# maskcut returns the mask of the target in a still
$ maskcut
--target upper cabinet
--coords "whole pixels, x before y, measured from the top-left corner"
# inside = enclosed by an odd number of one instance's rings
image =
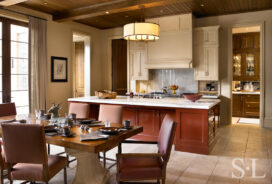
[[[183,14],[181,15],[170,16],[151,19],[147,19],[146,22],[152,22],[156,23],[160,25],[160,39],[156,41],[152,42],[147,42],[147,58],[146,67],[149,69],[154,69],[177,68],[188,68],[192,67],[192,28],[193,24],[192,19],[192,14]]]
[[[194,60],[195,76],[195,80],[204,80],[215,81],[219,80],[219,26],[211,26],[209,27],[203,27],[195,28],[194,31]]]
[[[241,33],[239,34],[234,34],[233,37],[233,80],[238,81],[259,81],[260,79],[260,34],[258,33]]]
[[[129,41],[128,46],[129,53],[128,56],[129,56],[128,60],[129,72],[130,80],[148,80],[148,69],[146,69],[146,43],[142,41]]]

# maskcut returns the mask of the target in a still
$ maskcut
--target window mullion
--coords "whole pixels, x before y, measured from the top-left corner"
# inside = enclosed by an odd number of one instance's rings
[[[11,80],[10,76],[11,72],[10,61],[11,61],[10,56],[11,55],[10,48],[11,44],[10,43],[10,24],[8,21],[4,20],[3,19],[2,28],[3,28],[2,33],[2,42],[3,46],[2,47],[2,74],[3,74],[2,78],[3,100],[4,103],[11,102]]]

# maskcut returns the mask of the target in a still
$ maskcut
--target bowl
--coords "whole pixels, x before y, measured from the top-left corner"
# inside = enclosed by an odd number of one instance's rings
[[[117,95],[117,93],[115,92],[110,91],[106,90],[102,90],[98,91],[95,91],[95,96],[99,97],[97,98],[106,99],[115,99]]]
[[[114,135],[119,133],[120,131],[120,129],[115,127],[102,127],[104,128],[100,128],[99,131],[104,134],[110,135]]]
[[[198,100],[202,97],[202,94],[189,93],[185,93],[184,95],[183,93],[184,98],[190,101],[194,102]]]

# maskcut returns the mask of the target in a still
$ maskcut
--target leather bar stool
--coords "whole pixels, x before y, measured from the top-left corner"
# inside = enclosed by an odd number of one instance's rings
[[[108,121],[112,122],[110,123],[122,124],[122,117],[123,107],[118,105],[100,105],[99,111],[99,115],[98,120],[103,122]],[[106,160],[114,161],[115,162],[116,160],[110,158],[106,158],[106,152],[103,152],[103,161],[104,169],[106,166]]]

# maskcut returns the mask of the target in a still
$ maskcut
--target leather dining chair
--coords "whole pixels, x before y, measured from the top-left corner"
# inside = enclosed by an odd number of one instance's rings
[[[76,113],[76,119],[82,120],[87,119],[89,118],[90,108],[89,104],[81,103],[70,103],[69,105],[69,109],[68,114],[74,113],[75,115]],[[68,166],[69,168],[69,164],[72,162],[76,160],[76,159],[69,160],[69,155],[67,155],[68,163],[67,167]],[[63,152],[61,153],[59,154],[61,154],[65,153]],[[49,145],[48,147],[50,147]]]
[[[118,183],[123,182],[134,181],[153,180],[157,180],[158,184],[162,180],[162,184],[165,184],[166,176],[166,168],[170,155],[175,135],[176,128],[177,124],[174,118],[168,114],[167,114],[164,119],[161,127],[157,141],[158,149],[158,153],[135,153],[117,154],[117,179]],[[149,144],[152,142],[136,141],[135,143],[145,143]],[[133,143],[132,141],[125,141],[125,143]]]
[[[76,119],[88,119],[89,117],[89,113],[90,109],[89,104],[81,103],[70,103],[69,106],[69,110],[68,114],[74,113],[75,115],[76,113]]]
[[[17,115],[15,103],[2,103],[4,104],[0,104],[0,117],[6,116],[10,116]],[[4,171],[7,169],[5,161],[5,154],[3,150],[2,151],[2,147],[3,143],[1,139],[0,140],[0,170],[1,184],[5,183],[4,182],[4,177],[5,179],[6,175],[4,175]]]
[[[4,104],[0,104],[0,117],[6,116],[10,116],[18,114],[16,112],[16,108],[15,103],[2,103]]]
[[[0,170],[1,184],[4,184],[4,179],[5,175],[4,174],[4,170],[7,170],[5,159],[5,155],[3,150],[2,149],[2,141],[0,141]]]
[[[61,170],[64,169],[64,183],[67,184],[67,176],[66,172],[67,158],[56,155],[47,155],[46,146],[44,126],[37,124],[16,124],[18,123],[11,124],[6,124],[2,124],[2,132],[5,155],[9,178],[11,184],[13,183],[13,180],[24,180],[33,182],[37,181],[41,181],[46,183]]]
[[[122,114],[123,110],[122,106],[116,105],[100,105],[99,110],[99,115],[98,120],[103,122],[108,121],[112,122],[110,123],[122,124]],[[103,161],[104,169],[106,166],[106,160],[114,161],[115,162],[116,160],[110,158],[106,158],[106,152],[103,152]]]

